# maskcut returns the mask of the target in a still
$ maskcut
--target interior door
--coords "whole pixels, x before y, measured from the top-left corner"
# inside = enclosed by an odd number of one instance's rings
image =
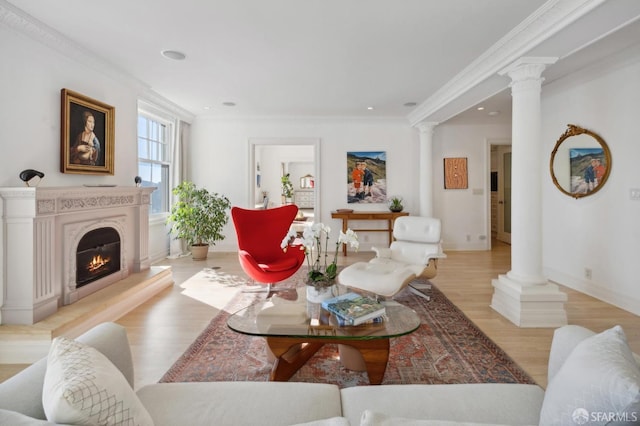
[[[498,146],[498,198],[497,221],[498,219],[496,238],[500,241],[510,244],[511,240],[511,146]]]

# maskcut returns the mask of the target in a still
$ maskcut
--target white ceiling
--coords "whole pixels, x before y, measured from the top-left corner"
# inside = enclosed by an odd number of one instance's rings
[[[542,5],[544,0],[184,0],[107,0],[103,1],[69,0],[60,1],[8,0],[14,6],[93,54],[146,85],[155,92],[195,115],[238,116],[342,116],[406,117],[416,108],[403,106],[408,102],[422,103]],[[509,117],[510,96],[503,93],[484,111],[501,110],[500,118]],[[169,49],[186,53],[185,61],[165,59],[159,52]],[[235,102],[235,107],[224,106],[223,102]],[[0,5],[9,6],[6,0],[0,0]],[[627,4],[629,0],[612,0]]]

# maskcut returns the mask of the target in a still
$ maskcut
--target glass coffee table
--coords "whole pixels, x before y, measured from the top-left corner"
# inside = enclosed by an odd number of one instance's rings
[[[231,330],[246,335],[264,337],[275,359],[270,377],[270,381],[288,381],[324,344],[338,344],[349,357],[361,357],[361,360],[350,361],[351,364],[363,363],[371,384],[381,384],[389,357],[390,339],[411,333],[419,327],[420,319],[415,311],[392,300],[382,302],[386,308],[385,321],[354,326],[340,326],[334,316],[322,308],[320,304],[306,301],[306,285],[284,293],[279,293],[268,299],[262,299],[228,317],[227,325]],[[345,294],[348,290],[344,287],[340,286],[337,294]]]

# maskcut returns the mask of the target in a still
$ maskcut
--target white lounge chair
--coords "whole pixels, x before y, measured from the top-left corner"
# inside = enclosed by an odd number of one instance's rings
[[[386,297],[392,297],[404,289],[414,280],[419,277],[430,279],[436,276],[438,259],[447,257],[442,251],[441,242],[441,224],[440,219],[430,217],[405,216],[397,218],[394,224],[393,233],[394,239],[389,248],[372,248],[376,253],[376,257],[368,262],[358,262],[343,269],[338,276],[339,282],[344,285]],[[411,291],[429,300],[429,296],[422,292],[424,286],[410,286]]]

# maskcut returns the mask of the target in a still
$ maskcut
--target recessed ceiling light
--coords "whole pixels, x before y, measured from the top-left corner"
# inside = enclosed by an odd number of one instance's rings
[[[209,110],[213,107],[209,106],[204,106],[203,109],[205,110]]]
[[[374,110],[374,107],[373,106],[369,106],[368,105],[367,110]]]
[[[236,106],[236,103],[228,101],[226,102],[221,103],[225,106],[230,107]]]
[[[482,106],[478,107],[477,108],[478,111],[482,111],[486,108]]]
[[[184,60],[187,56],[183,53],[178,51],[170,50],[165,50],[160,53],[164,56],[164,57],[175,60]]]
[[[491,111],[487,113],[489,116],[496,116],[500,114],[500,111]]]
[[[417,105],[417,102],[407,102],[403,104],[405,105],[403,106],[408,107],[413,107]]]

